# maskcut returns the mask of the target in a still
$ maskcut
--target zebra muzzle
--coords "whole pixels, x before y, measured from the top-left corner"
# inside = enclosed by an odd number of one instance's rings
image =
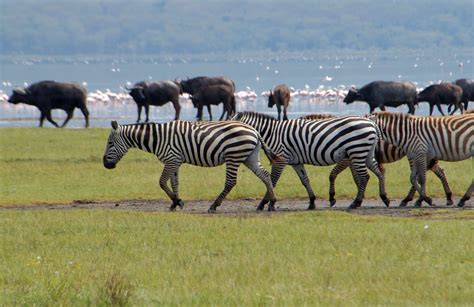
[[[104,156],[103,159],[103,163],[104,167],[108,169],[112,169],[116,167],[116,163],[111,162],[107,161],[106,156]]]

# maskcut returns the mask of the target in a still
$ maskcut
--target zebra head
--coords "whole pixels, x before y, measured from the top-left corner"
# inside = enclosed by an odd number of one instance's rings
[[[122,127],[115,121],[110,122],[112,126],[112,130],[109,136],[106,149],[103,158],[103,163],[105,168],[109,169],[113,169],[123,156],[128,152],[129,146],[125,142],[121,133]]]

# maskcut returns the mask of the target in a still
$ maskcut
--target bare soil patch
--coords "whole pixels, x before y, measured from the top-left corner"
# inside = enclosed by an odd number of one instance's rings
[[[322,199],[316,200],[316,212],[321,211],[339,211],[348,212],[352,214],[381,216],[398,217],[408,217],[422,219],[449,219],[454,218],[453,214],[457,212],[474,210],[469,204],[463,208],[459,208],[456,206],[445,206],[445,200],[440,198],[433,201],[435,205],[431,207],[426,205],[420,208],[414,208],[413,203],[407,207],[398,207],[401,199],[393,199],[390,207],[387,208],[379,199],[365,199],[361,207],[354,210],[347,209],[352,200],[346,199],[339,200],[335,207],[330,208],[328,202]],[[58,204],[39,204],[7,206],[0,207],[0,212],[12,210],[59,210],[82,209],[99,209],[122,210],[152,212],[169,212],[170,201],[160,200],[127,200],[110,202],[106,202],[91,200],[77,200],[72,203]],[[272,212],[264,211],[255,211],[260,200],[254,199],[239,199],[235,200],[225,200],[221,206],[217,208],[215,215],[234,216],[271,215],[293,212],[307,211],[308,203],[307,199],[283,199],[278,201],[276,205],[276,211]],[[192,214],[207,214],[207,210],[212,203],[210,200],[187,200],[183,209],[177,208],[177,211]],[[474,215],[461,216],[461,218],[474,219]]]

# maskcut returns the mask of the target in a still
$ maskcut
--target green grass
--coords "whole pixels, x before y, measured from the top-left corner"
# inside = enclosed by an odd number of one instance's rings
[[[153,155],[137,150],[131,150],[114,170],[107,170],[102,165],[102,157],[105,147],[109,129],[94,129],[6,128],[0,130],[0,205],[13,205],[70,202],[74,200],[168,199],[158,185],[158,179],[163,166]],[[203,168],[187,165],[183,165],[180,170],[180,193],[183,200],[214,199],[223,188],[225,177],[225,167]],[[409,188],[409,163],[405,160],[387,165],[387,192],[392,198],[405,196]],[[463,194],[472,179],[472,165],[470,160],[451,163],[442,163],[453,191],[458,196]],[[227,198],[231,199],[251,197],[256,198],[262,197],[265,191],[264,185],[243,165],[239,171],[238,184]],[[276,189],[277,198],[306,198],[306,192],[291,167],[287,167]],[[313,188],[318,196],[327,199],[328,178],[331,167],[321,167],[307,166]],[[353,198],[357,191],[351,177],[347,170],[337,180],[337,198]],[[441,182],[429,171],[428,192],[430,196],[440,197],[444,195]],[[372,174],[366,197],[377,197],[378,191],[376,178]],[[266,168],[270,169],[268,161],[262,154],[262,160]]]
[[[154,213],[105,210],[25,210],[0,212],[0,305],[100,305],[104,304],[159,305],[366,305],[470,305],[474,300],[474,239],[472,235],[472,212],[462,212],[462,216],[452,215],[450,220],[420,220],[413,218],[368,217],[339,212],[307,212],[278,215],[255,215],[251,217],[233,217],[197,215],[178,213]]]

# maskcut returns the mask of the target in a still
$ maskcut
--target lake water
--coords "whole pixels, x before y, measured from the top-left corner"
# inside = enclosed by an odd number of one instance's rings
[[[409,54],[385,55],[367,52],[367,54],[321,55],[310,57],[303,56],[293,57],[257,57],[243,56],[213,61],[212,55],[205,59],[167,59],[153,58],[136,60],[118,57],[104,60],[80,57],[57,60],[53,58],[39,60],[22,57],[4,58],[0,63],[0,91],[9,96],[14,87],[23,86],[41,80],[73,81],[84,83],[90,94],[99,91],[104,92],[123,93],[123,86],[142,80],[161,80],[191,77],[202,75],[212,76],[227,75],[236,82],[236,91],[251,91],[256,93],[257,97],[253,99],[237,99],[237,111],[250,110],[276,114],[276,109],[267,109],[267,98],[260,95],[263,91],[267,91],[277,84],[284,83],[296,90],[305,89],[309,91],[347,88],[354,85],[359,87],[374,80],[408,80],[416,83],[419,89],[442,80],[451,81],[461,78],[474,78],[474,72],[472,54],[468,52],[426,56],[422,52]],[[334,113],[339,115],[352,114],[362,115],[370,111],[366,103],[358,102],[348,105],[343,104],[341,98],[308,97],[294,96],[290,104],[289,117],[294,118],[303,114],[319,112]],[[136,105],[129,99],[114,103],[97,103],[88,105],[91,116],[91,127],[107,127],[112,119],[118,119],[122,123],[134,123],[137,116]],[[29,127],[38,125],[39,112],[33,107],[22,105],[15,106],[0,101],[0,127],[24,126]],[[157,122],[172,120],[175,112],[170,103],[162,107],[150,107],[150,119]],[[195,119],[196,111],[188,100],[183,98],[181,118],[191,120]],[[74,118],[67,127],[82,127],[84,123],[82,114],[77,109]],[[421,103],[416,114],[427,114],[429,106],[425,103]],[[52,114],[60,122],[66,117],[63,111],[57,110]],[[222,106],[213,107],[213,118],[218,118],[222,111]],[[407,112],[406,106],[390,110]],[[52,125],[45,121],[46,128]],[[204,111],[205,119],[208,111]]]

